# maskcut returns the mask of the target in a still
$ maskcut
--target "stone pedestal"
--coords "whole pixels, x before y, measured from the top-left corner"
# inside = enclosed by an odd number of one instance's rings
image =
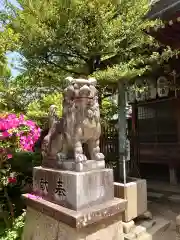
[[[97,207],[87,209],[81,212],[77,212],[46,201],[38,198],[37,199],[28,197],[28,195],[24,195],[27,205],[28,205],[26,218],[24,231],[22,240],[89,240],[124,240],[122,226],[122,215],[119,213],[123,211],[125,206],[125,202],[123,200],[115,199],[111,201]]]
[[[110,217],[109,219],[104,220],[98,224],[94,224],[84,228],[78,230],[64,223],[46,215],[47,214],[40,213],[32,208],[28,207],[27,212],[27,216],[25,224],[24,234],[22,240],[43,240],[47,239],[58,240],[98,240],[107,240],[111,239],[116,240],[124,240],[122,229],[121,220],[121,216]]]
[[[35,167],[33,175],[33,190],[36,196],[42,196],[47,200],[58,204],[73,210],[80,210],[84,208],[96,205],[113,199],[114,195],[113,184],[113,170],[109,169],[105,169],[97,170],[86,172],[81,172],[67,171],[57,170],[40,167]]]
[[[113,175],[113,171],[110,169],[99,169],[86,172],[80,172],[68,171],[39,167],[35,167],[33,174],[33,194],[27,194],[23,195],[27,205],[27,214],[23,237],[22,240],[102,240],[124,240],[122,225],[122,215],[126,207],[126,202],[124,199],[114,198]]]
[[[118,183],[114,183],[114,193],[115,197],[118,197],[127,200],[127,207],[125,211],[123,216],[123,220],[124,222],[128,222],[136,218],[141,215],[145,212],[147,211],[147,187],[146,180],[142,179],[137,179],[133,178],[129,180],[130,181],[126,184]]]

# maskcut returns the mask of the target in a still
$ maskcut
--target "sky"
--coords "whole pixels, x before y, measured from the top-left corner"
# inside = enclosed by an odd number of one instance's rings
[[[19,75],[20,74],[20,70],[18,70],[18,67],[20,67],[19,65],[21,57],[19,53],[15,52],[13,52],[6,54],[6,55],[8,59],[8,64],[11,70],[12,76],[15,77]]]
[[[11,70],[13,78],[14,77],[15,77],[21,72],[17,69],[15,68],[18,68],[20,60],[20,55],[16,52],[11,52],[10,54],[10,52],[6,54],[8,59],[8,63],[10,64],[8,64]],[[16,0],[8,0],[9,2],[18,7],[19,7],[19,6]],[[4,8],[4,0],[0,0],[0,10],[3,10]]]
[[[19,5],[16,0],[7,0],[7,1],[15,6],[19,7]],[[0,10],[4,9],[4,4],[5,0],[0,0]]]

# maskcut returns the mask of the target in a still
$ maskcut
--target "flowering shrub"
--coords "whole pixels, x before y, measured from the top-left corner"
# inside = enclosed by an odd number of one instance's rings
[[[25,217],[26,213],[25,210],[21,215],[17,217],[13,223],[11,228],[9,229],[3,230],[5,231],[0,232],[0,240],[21,240],[22,238],[22,234],[25,221]]]
[[[9,197],[8,192],[9,187],[16,185],[17,181],[16,176],[17,174],[12,172],[11,165],[9,159],[13,158],[13,155],[18,152],[33,152],[33,147],[35,143],[38,139],[40,135],[40,128],[36,124],[36,123],[30,120],[25,119],[25,115],[7,114],[0,114],[0,192],[6,200],[12,219],[14,219],[14,208]],[[1,208],[5,208],[4,202],[0,201]]]
[[[40,135],[40,129],[36,124],[36,123],[30,120],[26,120],[24,115],[17,116],[16,114],[1,114],[0,117],[0,161],[1,185],[7,185],[9,181],[9,183],[15,182],[15,180],[11,177],[9,177],[10,171],[10,167],[8,163],[7,164],[7,159],[12,158],[12,154],[16,152],[25,151],[32,151],[33,146],[38,139]]]
[[[32,151],[32,148],[35,142],[36,142],[40,135],[40,128],[33,121],[29,120],[25,120],[25,116],[23,115],[18,116],[14,114],[8,114],[4,115],[0,115],[0,141],[1,139],[0,147],[0,151],[2,152],[6,152],[8,158],[11,158],[12,156],[10,153],[13,151]]]

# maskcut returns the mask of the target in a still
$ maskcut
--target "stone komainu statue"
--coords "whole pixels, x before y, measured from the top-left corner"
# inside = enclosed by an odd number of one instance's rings
[[[85,143],[89,146],[88,147],[90,158],[89,160],[101,161],[101,162],[104,167],[104,155],[100,151],[99,140],[101,133],[100,116],[98,100],[98,93],[96,87],[96,79],[74,79],[69,77],[67,78],[68,84],[67,88],[64,90],[63,97],[64,97],[62,118],[59,120],[56,114],[55,106],[51,106],[49,116],[49,130],[48,134],[44,139],[42,146],[42,150],[43,160],[46,162],[51,162],[58,159],[61,164],[65,163],[73,159],[74,164],[83,164],[87,161],[87,157],[84,153],[82,145]]]

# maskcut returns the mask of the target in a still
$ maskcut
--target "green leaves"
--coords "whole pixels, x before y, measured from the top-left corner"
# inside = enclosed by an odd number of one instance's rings
[[[117,114],[117,103],[114,103],[116,102],[112,100],[114,99],[104,98],[103,97],[102,103],[101,114],[102,118],[101,119],[105,124],[112,120],[115,114]]]
[[[143,73],[147,69],[146,65],[146,61],[141,62],[142,68],[141,70],[136,59],[140,57],[147,59],[151,56],[151,52],[148,50],[149,46],[157,48],[158,44],[153,38],[144,32],[145,29],[160,24],[159,21],[148,21],[143,18],[149,9],[148,0],[127,1],[127,0],[118,1],[108,0],[73,0],[69,1],[47,0],[36,0],[32,1],[24,0],[19,1],[23,9],[22,11],[16,10],[16,18],[12,20],[12,29],[18,34],[20,41],[20,52],[25,58],[24,66],[27,68],[29,75],[29,84],[39,86],[56,86],[61,85],[63,79],[66,75],[87,76],[92,74],[100,80],[115,82],[122,78],[128,79]]]
[[[24,104],[22,100],[22,94],[21,96],[22,90],[21,88],[17,86],[12,82],[8,79],[4,79],[4,81],[0,81],[0,110],[4,112],[9,111],[14,112],[12,111],[19,112],[23,112],[24,110]]]
[[[13,9],[13,14],[7,17],[11,20],[7,27],[12,29],[18,37],[20,44],[19,51],[24,57],[23,65],[27,70],[28,86],[57,88],[62,86],[64,79],[67,75],[72,75],[80,77],[92,75],[96,77],[101,83],[116,82],[122,79],[128,80],[150,71],[152,66],[160,64],[169,58],[173,54],[171,49],[165,49],[164,53],[159,53],[160,44],[153,38],[145,33],[146,29],[162,25],[161,21],[150,21],[144,18],[149,9],[149,0],[139,0],[133,1],[123,0],[119,1],[115,0],[70,0],[66,1],[52,0],[36,0],[32,1],[26,0],[18,0],[23,10]]]
[[[11,229],[6,230],[2,236],[1,238],[0,236],[0,240],[20,240],[22,236],[22,233],[24,225],[26,212],[25,212],[17,218],[15,220]]]
[[[39,123],[40,124],[47,122],[48,118],[49,111],[49,107],[52,105],[55,105],[57,109],[57,113],[60,118],[62,115],[62,104],[63,98],[61,93],[56,92],[52,94],[47,94],[45,95],[41,98],[36,100],[29,104],[26,110],[27,110],[27,116],[32,119],[36,119]]]
[[[0,28],[2,24],[2,28],[0,31],[0,67],[0,75],[1,79],[6,77],[10,77],[10,71],[7,65],[7,61],[6,54],[8,51],[13,51],[18,48],[18,45],[19,35],[16,33],[9,27],[5,25],[3,25],[1,17],[2,17],[0,14]]]

